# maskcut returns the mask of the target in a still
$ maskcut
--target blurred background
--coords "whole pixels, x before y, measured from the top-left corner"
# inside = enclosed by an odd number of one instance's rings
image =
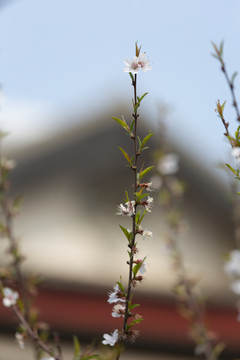
[[[227,87],[217,61],[211,56],[213,40],[217,45],[224,39],[224,57],[230,74],[239,69],[240,49],[238,45],[240,3],[236,1],[161,1],[92,1],[0,0],[0,81],[2,88],[0,119],[1,128],[10,134],[3,143],[4,153],[17,160],[17,166],[11,174],[12,196],[24,195],[23,209],[15,224],[15,234],[20,237],[21,248],[26,257],[24,270],[42,274],[45,280],[36,301],[42,318],[61,333],[68,349],[72,332],[77,333],[84,343],[94,337],[101,339],[102,333],[109,332],[118,326],[118,321],[111,318],[111,306],[107,304],[107,293],[121,274],[126,279],[126,244],[118,225],[125,222],[115,215],[117,205],[122,202],[125,189],[131,190],[131,180],[118,146],[127,147],[128,139],[111,117],[124,115],[130,122],[132,90],[129,75],[123,72],[123,60],[134,56],[134,45],[137,40],[150,59],[152,67],[150,72],[139,74],[138,93],[150,92],[141,105],[142,135],[150,130],[156,134],[144,159],[149,163],[154,161],[153,154],[163,146],[159,131],[161,123],[165,124],[164,145],[168,152],[178,153],[180,161],[179,177],[187,183],[187,191],[182,203],[182,211],[188,226],[178,240],[189,272],[197,279],[207,299],[210,325],[229,346],[228,354],[240,351],[238,337],[239,325],[236,321],[235,299],[229,289],[229,283],[223,271],[223,259],[227,252],[235,247],[232,217],[232,205],[229,199],[229,179],[218,165],[229,160],[229,146],[223,139],[223,127],[215,112],[216,100],[226,101],[225,114],[235,130],[235,117]],[[191,357],[195,348],[189,339],[187,324],[177,312],[172,291],[176,276],[164,239],[166,230],[164,212],[159,204],[157,191],[153,193],[155,203],[151,216],[146,217],[144,225],[155,235],[140,244],[140,253],[147,258],[147,274],[137,293],[145,321],[141,327],[141,338],[131,349],[131,359],[140,357],[138,350],[147,359]],[[31,353],[20,352],[14,344],[12,320],[9,312],[0,305],[0,360],[31,359]],[[1,264],[7,263],[6,251],[7,245],[2,239],[0,258]],[[122,360],[130,358],[127,352]],[[239,88],[238,76],[235,84]]]

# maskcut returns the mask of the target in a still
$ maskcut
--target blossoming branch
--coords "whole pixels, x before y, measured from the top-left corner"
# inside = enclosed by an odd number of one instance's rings
[[[103,344],[112,346],[119,345],[119,351],[117,359],[119,359],[121,350],[121,343],[127,341],[134,341],[138,334],[137,330],[133,327],[144,319],[134,311],[139,304],[132,303],[132,288],[137,286],[143,279],[143,275],[146,271],[146,267],[145,263],[146,257],[138,258],[137,236],[141,236],[144,239],[152,236],[152,231],[142,228],[142,222],[145,215],[151,212],[153,202],[153,198],[149,195],[148,191],[151,191],[151,183],[141,181],[151,170],[153,166],[145,167],[139,165],[139,158],[144,150],[148,148],[146,144],[153,134],[150,132],[141,140],[137,132],[137,127],[139,119],[139,115],[138,110],[142,101],[147,94],[145,92],[140,98],[137,94],[137,76],[140,70],[147,71],[151,70],[150,62],[145,53],[141,53],[141,47],[136,46],[136,52],[134,57],[129,60],[124,60],[124,71],[129,73],[134,91],[134,96],[132,100],[133,108],[133,121],[129,125],[123,116],[121,118],[113,117],[114,120],[122,127],[133,143],[133,154],[130,156],[124,148],[119,147],[120,150],[127,162],[128,166],[133,173],[133,191],[130,199],[127,191],[125,201],[118,206],[116,214],[131,218],[131,230],[119,225],[127,240],[128,252],[128,256],[129,276],[127,286],[123,285],[122,280],[116,282],[114,286],[113,291],[109,293],[108,303],[113,304],[112,317],[117,318],[123,318],[123,324],[122,329],[115,329],[111,335],[104,334]]]

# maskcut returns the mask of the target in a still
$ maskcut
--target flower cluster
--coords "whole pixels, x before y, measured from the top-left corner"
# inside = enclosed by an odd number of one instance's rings
[[[116,318],[120,317],[124,317],[126,308],[125,304],[126,302],[125,295],[121,290],[118,284],[117,284],[113,287],[114,291],[110,292],[107,300],[109,304],[114,304],[114,306],[112,312],[112,317]],[[105,334],[103,335],[104,339],[102,342],[104,345],[108,345],[113,346],[117,343],[118,339],[118,330],[116,330],[111,334],[113,335]]]
[[[136,75],[141,68],[144,72],[151,70],[150,62],[149,59],[146,58],[146,54],[144,53],[142,53],[137,56],[135,56],[131,59],[128,59],[124,60],[125,68],[124,67],[124,72],[128,72]]]

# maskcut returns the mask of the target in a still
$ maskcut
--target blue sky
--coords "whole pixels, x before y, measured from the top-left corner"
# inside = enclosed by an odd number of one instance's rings
[[[3,126],[12,132],[12,139],[37,141],[37,137],[55,127],[70,126],[68,114],[76,110],[83,114],[96,113],[101,109],[114,103],[119,98],[131,101],[132,93],[128,75],[123,72],[123,59],[134,55],[134,44],[137,39],[152,62],[152,71],[139,74],[139,92],[150,92],[143,106],[153,117],[157,119],[157,104],[162,101],[171,109],[167,126],[171,138],[197,157],[209,167],[214,165],[217,161],[226,159],[228,146],[224,143],[222,125],[214,112],[216,100],[227,100],[226,111],[227,118],[234,123],[235,115],[231,107],[229,92],[218,64],[211,56],[211,39],[218,44],[221,40],[225,41],[225,59],[230,73],[240,69],[239,22],[240,4],[239,0],[193,0],[153,0],[143,1],[121,0],[121,2],[109,0],[96,1],[64,0],[16,0],[4,7],[0,8],[0,78],[5,98],[0,117]],[[239,78],[235,81],[240,93]]]

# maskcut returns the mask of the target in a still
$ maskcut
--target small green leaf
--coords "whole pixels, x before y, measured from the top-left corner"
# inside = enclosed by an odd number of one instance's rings
[[[137,264],[133,267],[132,271],[134,276],[135,278],[142,264],[142,262]]]
[[[135,119],[134,119],[131,124],[130,127],[131,132],[132,131],[135,121]]]
[[[231,80],[232,85],[235,79],[238,74],[238,72],[234,72],[231,79]]]
[[[120,147],[118,147],[124,156],[132,167],[132,163],[130,158],[126,151],[124,150]]]
[[[151,133],[151,130],[148,135],[144,138],[141,145],[141,150],[143,148],[146,143],[146,142],[155,134]]]
[[[136,137],[138,138],[139,150],[141,148],[142,144],[141,140],[139,136]]]
[[[116,283],[118,284],[121,291],[124,292],[124,288],[122,283],[118,281]]]
[[[128,127],[125,121],[126,120],[119,119],[121,118],[113,117],[111,118],[113,119],[117,122],[124,128],[126,129]]]
[[[219,59],[219,56],[213,53],[210,54],[214,57],[214,58]]]
[[[131,238],[130,234],[127,229],[120,225],[119,225],[121,229],[127,238],[130,243]]]
[[[223,48],[224,42],[223,40],[220,44],[219,51],[221,57],[223,53]]]
[[[139,304],[132,304],[130,305],[129,306],[129,310],[131,310],[141,305]]]
[[[142,221],[147,212],[147,210],[144,210],[143,214],[142,215],[139,220],[139,224],[141,224]]]
[[[134,112],[136,113],[138,108],[140,105],[141,104],[137,103],[134,105]]]
[[[135,325],[136,324],[141,323],[143,320],[143,318],[138,318],[130,322],[129,326],[131,327]]]
[[[221,108],[222,106],[222,114],[226,103],[226,100],[225,100],[222,105]]]
[[[134,78],[132,73],[130,72],[129,71],[130,78],[131,76],[132,81],[134,81]]]
[[[138,201],[140,201],[145,197],[149,195],[149,193],[145,193],[143,194],[138,197]]]
[[[136,224],[140,224],[139,221],[141,213],[140,210],[136,213],[135,220]]]
[[[139,173],[139,178],[141,179],[150,171],[155,167],[153,166],[151,166],[147,168]]]
[[[78,339],[77,336],[74,335],[73,337],[74,349],[74,360],[80,359],[79,358],[80,354],[80,344]]]
[[[237,171],[230,166],[230,165],[226,163],[225,165],[231,170],[229,171],[232,171],[237,177],[238,175]]]
[[[143,99],[148,93],[149,92],[144,93],[139,99],[139,105]]]

